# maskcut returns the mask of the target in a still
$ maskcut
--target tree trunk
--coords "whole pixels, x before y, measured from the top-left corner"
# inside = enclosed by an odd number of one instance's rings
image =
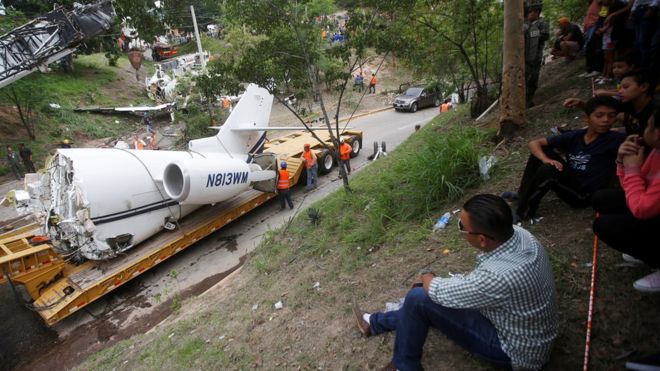
[[[523,8],[523,0],[508,0],[504,2],[504,34],[502,84],[502,89],[500,115],[500,135],[509,138],[513,137],[516,130],[524,126],[525,122],[525,91],[524,68],[524,50],[523,19],[524,15]]]

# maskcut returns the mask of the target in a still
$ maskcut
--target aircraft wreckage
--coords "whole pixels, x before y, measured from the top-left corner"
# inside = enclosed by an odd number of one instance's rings
[[[266,89],[251,84],[216,136],[189,141],[188,151],[157,151],[108,148],[59,149],[37,181],[27,183],[27,198],[16,197],[18,210],[24,213],[32,212],[36,215],[56,250],[63,256],[96,260],[109,259],[119,255],[163,229],[174,229],[178,220],[203,205],[216,203],[230,198],[250,188],[273,192],[276,180],[276,159],[274,155],[255,155],[264,144],[273,97]]]

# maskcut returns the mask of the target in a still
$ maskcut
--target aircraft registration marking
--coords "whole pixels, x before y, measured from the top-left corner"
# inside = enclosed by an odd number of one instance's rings
[[[228,172],[225,173],[208,174],[206,188],[224,186],[224,185],[241,184],[246,183],[248,179],[248,172]]]

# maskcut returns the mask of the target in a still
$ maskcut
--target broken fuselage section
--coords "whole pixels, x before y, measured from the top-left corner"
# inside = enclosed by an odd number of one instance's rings
[[[203,138],[189,142],[187,151],[170,151],[84,148],[78,149],[59,149],[42,174],[26,185],[28,196],[17,208],[22,214],[33,213],[41,223],[44,234],[49,236],[55,249],[65,258],[100,260],[114,258],[162,230],[176,228],[176,222],[199,207],[227,200],[251,188],[266,192],[275,192],[277,160],[273,154],[258,154],[265,140],[265,132],[273,97],[264,89],[251,84],[237,106],[215,137]]]

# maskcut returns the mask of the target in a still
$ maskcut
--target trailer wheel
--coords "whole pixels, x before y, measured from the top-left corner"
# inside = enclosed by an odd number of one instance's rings
[[[356,137],[352,137],[350,143],[352,150],[350,157],[353,158],[358,156],[361,150],[361,143],[360,139]]]
[[[386,147],[386,142],[384,141],[381,142],[382,151],[386,153],[387,152]]]
[[[323,175],[328,173],[331,171],[334,164],[334,160],[332,155],[330,151],[326,149],[324,149],[318,157],[319,167],[319,174]]]
[[[374,152],[373,150],[374,156],[378,151],[378,142],[376,141],[375,140],[373,144]]]

